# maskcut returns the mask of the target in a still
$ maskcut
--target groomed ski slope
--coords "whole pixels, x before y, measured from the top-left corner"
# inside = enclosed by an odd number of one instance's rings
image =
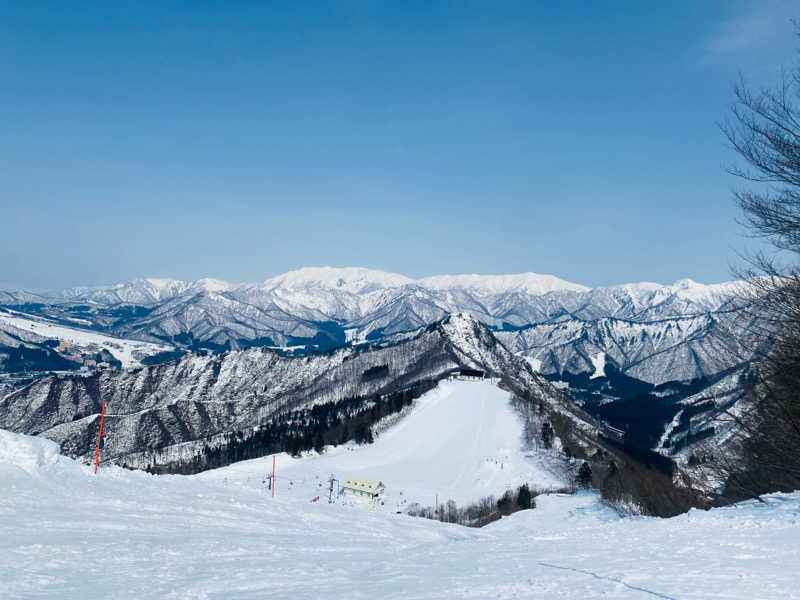
[[[785,599],[800,598],[796,572],[800,562],[800,493],[778,494],[710,512],[695,511],[673,518],[619,518],[592,494],[539,496],[537,509],[520,512],[479,530],[355,507],[270,498],[260,490],[240,483],[191,476],[156,476],[109,467],[94,477],[89,469],[59,455],[53,442],[0,431],[0,598],[34,598],[207,599],[272,598],[476,598]]]
[[[540,489],[560,488],[569,482],[561,462],[549,453],[523,450],[523,423],[509,404],[510,395],[490,382],[446,381],[417,400],[410,411],[385,431],[377,435],[374,443],[369,445],[330,447],[321,456],[313,452],[299,459],[283,454],[277,456],[276,495],[305,502],[329,489],[328,481],[332,473],[341,483],[350,475],[363,476],[382,481],[385,485],[384,504],[374,507],[392,510],[404,510],[413,502],[433,507],[437,493],[441,504],[453,499],[460,507],[490,495],[501,496],[506,490],[527,483]],[[268,457],[235,464],[202,474],[201,478],[222,479],[260,485],[266,473],[271,470],[272,460]]]

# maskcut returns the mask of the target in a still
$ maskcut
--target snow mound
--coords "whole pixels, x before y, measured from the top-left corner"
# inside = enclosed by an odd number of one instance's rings
[[[617,512],[603,502],[596,491],[581,491],[574,494],[549,494],[536,496],[536,509],[519,512],[488,525],[486,530],[498,534],[502,533],[529,534],[533,536],[549,536],[561,534],[565,531],[574,531],[579,528],[593,527],[599,524],[616,522],[621,519]]]
[[[65,457],[61,456],[58,444],[46,439],[13,433],[6,430],[0,429],[0,469],[5,470],[15,467],[31,475],[37,475],[43,472],[64,469],[69,470],[78,467],[77,463]]]

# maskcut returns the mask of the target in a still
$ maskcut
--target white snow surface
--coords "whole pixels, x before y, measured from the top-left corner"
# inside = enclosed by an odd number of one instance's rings
[[[526,356],[521,352],[516,353],[522,356],[529,364],[534,371],[538,373],[541,372],[542,360],[535,357]]]
[[[140,358],[175,349],[173,347],[135,340],[119,338],[92,331],[68,327],[42,319],[10,313],[0,312],[0,324],[5,324],[43,337],[66,341],[76,346],[83,347],[94,345],[107,350],[118,360],[122,363],[123,368],[129,368],[141,365]]]
[[[489,381],[479,382],[447,381],[416,400],[411,410],[398,422],[378,436],[372,445],[328,447],[323,455],[313,453],[298,460],[285,454],[277,455],[276,494],[309,500],[320,493],[320,485],[334,475],[342,482],[347,476],[354,475],[379,480],[387,486],[382,508],[378,503],[374,508],[388,510],[404,510],[414,501],[423,506],[434,506],[437,493],[441,504],[453,499],[460,507],[490,495],[499,497],[508,489],[527,483],[540,489],[560,488],[569,483],[559,462],[546,452],[522,449],[523,424],[509,404],[510,395]],[[262,477],[271,469],[272,459],[268,457],[243,462],[202,474],[201,478],[237,480]]]
[[[143,278],[107,286],[77,287],[46,293],[47,297],[69,299],[112,299],[116,302],[132,302],[146,304],[168,299],[187,292],[195,293],[199,291],[218,292],[249,288],[299,290],[311,288],[333,289],[356,294],[364,294],[383,289],[401,288],[409,285],[437,291],[467,290],[480,294],[490,295],[511,292],[521,292],[536,296],[557,292],[588,292],[592,290],[604,290],[612,294],[622,293],[639,302],[651,301],[654,294],[662,294],[665,298],[671,294],[696,302],[711,302],[720,297],[728,297],[738,292],[742,282],[728,282],[713,284],[704,284],[685,278],[668,285],[651,282],[628,283],[596,288],[564,280],[553,275],[530,272],[511,274],[486,275],[472,274],[443,274],[414,279],[401,274],[360,267],[304,267],[272,277],[260,283],[235,284],[212,278],[205,278],[194,281],[186,281],[164,278]]]
[[[597,378],[605,376],[605,365],[606,353],[602,351],[591,357],[590,357],[594,370],[590,378],[591,379]]]
[[[37,598],[202,599],[284,598],[466,598],[787,599],[800,598],[797,580],[800,550],[800,493],[765,495],[763,503],[752,501],[706,512],[695,511],[669,519],[640,517],[622,518],[599,502],[594,492],[537,497],[537,508],[512,515],[480,530],[339,504],[311,503],[283,496],[272,499],[258,485],[243,480],[189,476],[154,476],[109,466],[93,476],[90,469],[58,455],[53,442],[0,431],[0,597],[7,599]]]
[[[266,280],[262,285],[264,289],[272,289],[280,287],[291,289],[313,286],[327,288],[343,289],[352,293],[359,293],[381,288],[389,288],[402,286],[412,282],[408,277],[394,273],[359,267],[336,267],[325,266],[321,267],[305,267],[282,274]]]
[[[432,276],[418,280],[418,284],[425,288],[437,290],[466,289],[488,294],[494,294],[511,291],[524,292],[534,295],[542,295],[549,292],[565,290],[583,292],[592,289],[580,284],[569,282],[552,275],[528,272],[519,274],[497,275],[482,275],[472,274]]]

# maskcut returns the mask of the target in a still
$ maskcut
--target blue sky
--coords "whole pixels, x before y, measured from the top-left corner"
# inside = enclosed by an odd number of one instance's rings
[[[717,125],[727,114],[739,73],[755,85],[770,84],[799,57],[790,19],[800,17],[800,8],[790,1],[708,2],[343,2],[273,3],[269,2],[49,3],[0,3],[0,255],[0,286],[36,288],[109,283],[145,276],[256,281],[302,265],[367,266],[406,274],[543,272],[593,286],[646,279],[667,283],[686,276],[708,283],[728,279],[738,251],[754,247],[739,224],[730,191],[737,184],[722,168],[734,160]]]

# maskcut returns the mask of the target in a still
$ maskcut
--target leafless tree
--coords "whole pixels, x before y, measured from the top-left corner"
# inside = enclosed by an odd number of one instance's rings
[[[749,184],[734,194],[744,216],[743,222],[753,236],[767,240],[775,252],[761,252],[749,257],[750,267],[741,274],[748,283],[744,293],[752,311],[758,318],[756,357],[746,407],[728,415],[736,423],[735,456],[718,457],[727,478],[726,492],[733,497],[746,497],[777,490],[800,489],[800,100],[800,69],[800,65],[783,74],[776,88],[753,91],[743,82],[735,87],[736,100],[730,119],[722,128],[732,147],[744,161],[745,167],[732,167],[729,171]]]

